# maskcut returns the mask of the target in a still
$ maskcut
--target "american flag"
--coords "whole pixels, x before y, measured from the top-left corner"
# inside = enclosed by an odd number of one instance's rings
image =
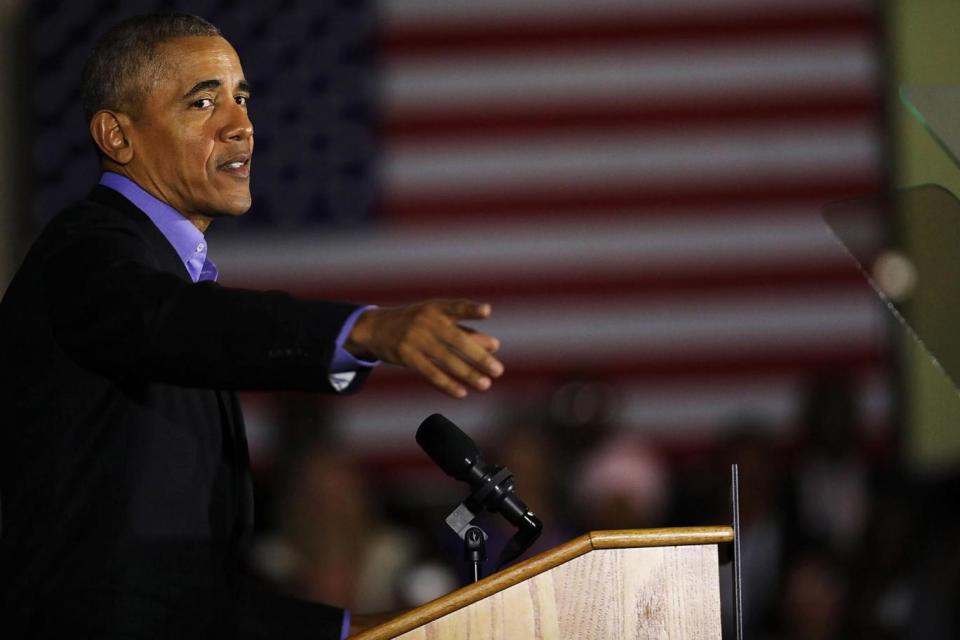
[[[379,203],[371,226],[339,232],[262,233],[254,239],[233,238],[211,247],[228,284],[289,289],[300,295],[387,305],[437,296],[462,296],[492,303],[494,314],[481,328],[501,338],[507,373],[490,392],[450,401],[406,371],[382,367],[360,395],[331,404],[345,439],[373,455],[400,456],[414,448],[412,433],[426,415],[440,411],[475,435],[492,425],[500,409],[576,376],[608,381],[620,391],[615,421],[667,448],[713,439],[730,421],[750,415],[786,437],[795,429],[804,381],[816,370],[843,369],[853,372],[866,425],[882,437],[891,419],[890,341],[883,311],[819,217],[823,203],[879,190],[886,179],[881,95],[882,53],[876,7],[863,0],[386,0],[378,3]],[[251,393],[246,399],[253,444],[271,415],[266,397]]]

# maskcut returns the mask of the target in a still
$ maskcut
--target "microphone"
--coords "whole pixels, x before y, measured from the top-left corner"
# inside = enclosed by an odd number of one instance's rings
[[[468,482],[472,470],[476,474],[477,462],[481,458],[479,449],[471,438],[448,419],[440,414],[434,413],[424,420],[418,429],[415,437],[418,444],[437,465],[448,475],[460,481]]]
[[[448,517],[448,524],[462,537],[476,513],[485,507],[489,511],[503,515],[519,531],[503,551],[500,560],[500,567],[517,557],[536,540],[542,530],[541,522],[516,495],[512,473],[504,467],[486,463],[473,440],[448,419],[439,414],[433,414],[423,421],[416,433],[416,441],[432,460],[448,475],[471,486],[471,493],[462,506]]]

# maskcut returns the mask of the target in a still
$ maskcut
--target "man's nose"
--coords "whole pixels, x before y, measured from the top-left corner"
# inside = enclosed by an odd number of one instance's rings
[[[229,120],[221,130],[221,138],[225,141],[241,141],[252,137],[254,132],[252,123],[247,112],[246,108],[238,104],[233,104],[229,112],[230,116]]]

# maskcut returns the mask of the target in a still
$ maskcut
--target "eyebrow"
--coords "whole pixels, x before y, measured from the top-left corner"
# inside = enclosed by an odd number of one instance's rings
[[[213,89],[219,89],[222,85],[221,81],[216,79],[212,79],[199,82],[183,95],[183,99],[187,99],[200,92]],[[237,85],[238,90],[247,93],[251,93],[251,85],[245,80],[240,80]]]

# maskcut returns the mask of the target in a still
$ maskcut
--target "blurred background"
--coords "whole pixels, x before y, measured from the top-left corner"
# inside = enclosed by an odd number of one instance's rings
[[[177,10],[203,15],[236,46],[255,93],[250,107],[257,138],[253,208],[243,219],[217,222],[207,236],[224,285],[287,289],[300,296],[386,304],[463,295],[493,304],[494,317],[482,327],[500,338],[507,373],[490,392],[452,402],[404,372],[381,367],[356,397],[250,393],[243,395],[258,495],[257,567],[298,595],[370,611],[412,606],[461,584],[460,543],[442,522],[466,492],[441,474],[417,448],[412,435],[425,416],[440,411],[469,432],[492,460],[514,471],[521,494],[547,525],[539,551],[591,529],[728,523],[729,463],[741,464],[746,621],[748,638],[960,638],[960,403],[952,385],[895,322],[820,218],[822,205],[906,185],[937,181],[960,193],[959,171],[897,99],[899,85],[960,82],[960,5],[951,0],[601,0],[115,1],[87,2],[0,0],[0,279],[1,292],[36,232],[63,205],[83,196],[99,176],[77,98],[80,68],[96,37],[115,20],[137,13]],[[934,317],[957,299],[914,304],[914,318]],[[878,241],[891,231],[880,217],[864,221],[863,236]],[[494,555],[510,533],[491,520],[487,524]]]

